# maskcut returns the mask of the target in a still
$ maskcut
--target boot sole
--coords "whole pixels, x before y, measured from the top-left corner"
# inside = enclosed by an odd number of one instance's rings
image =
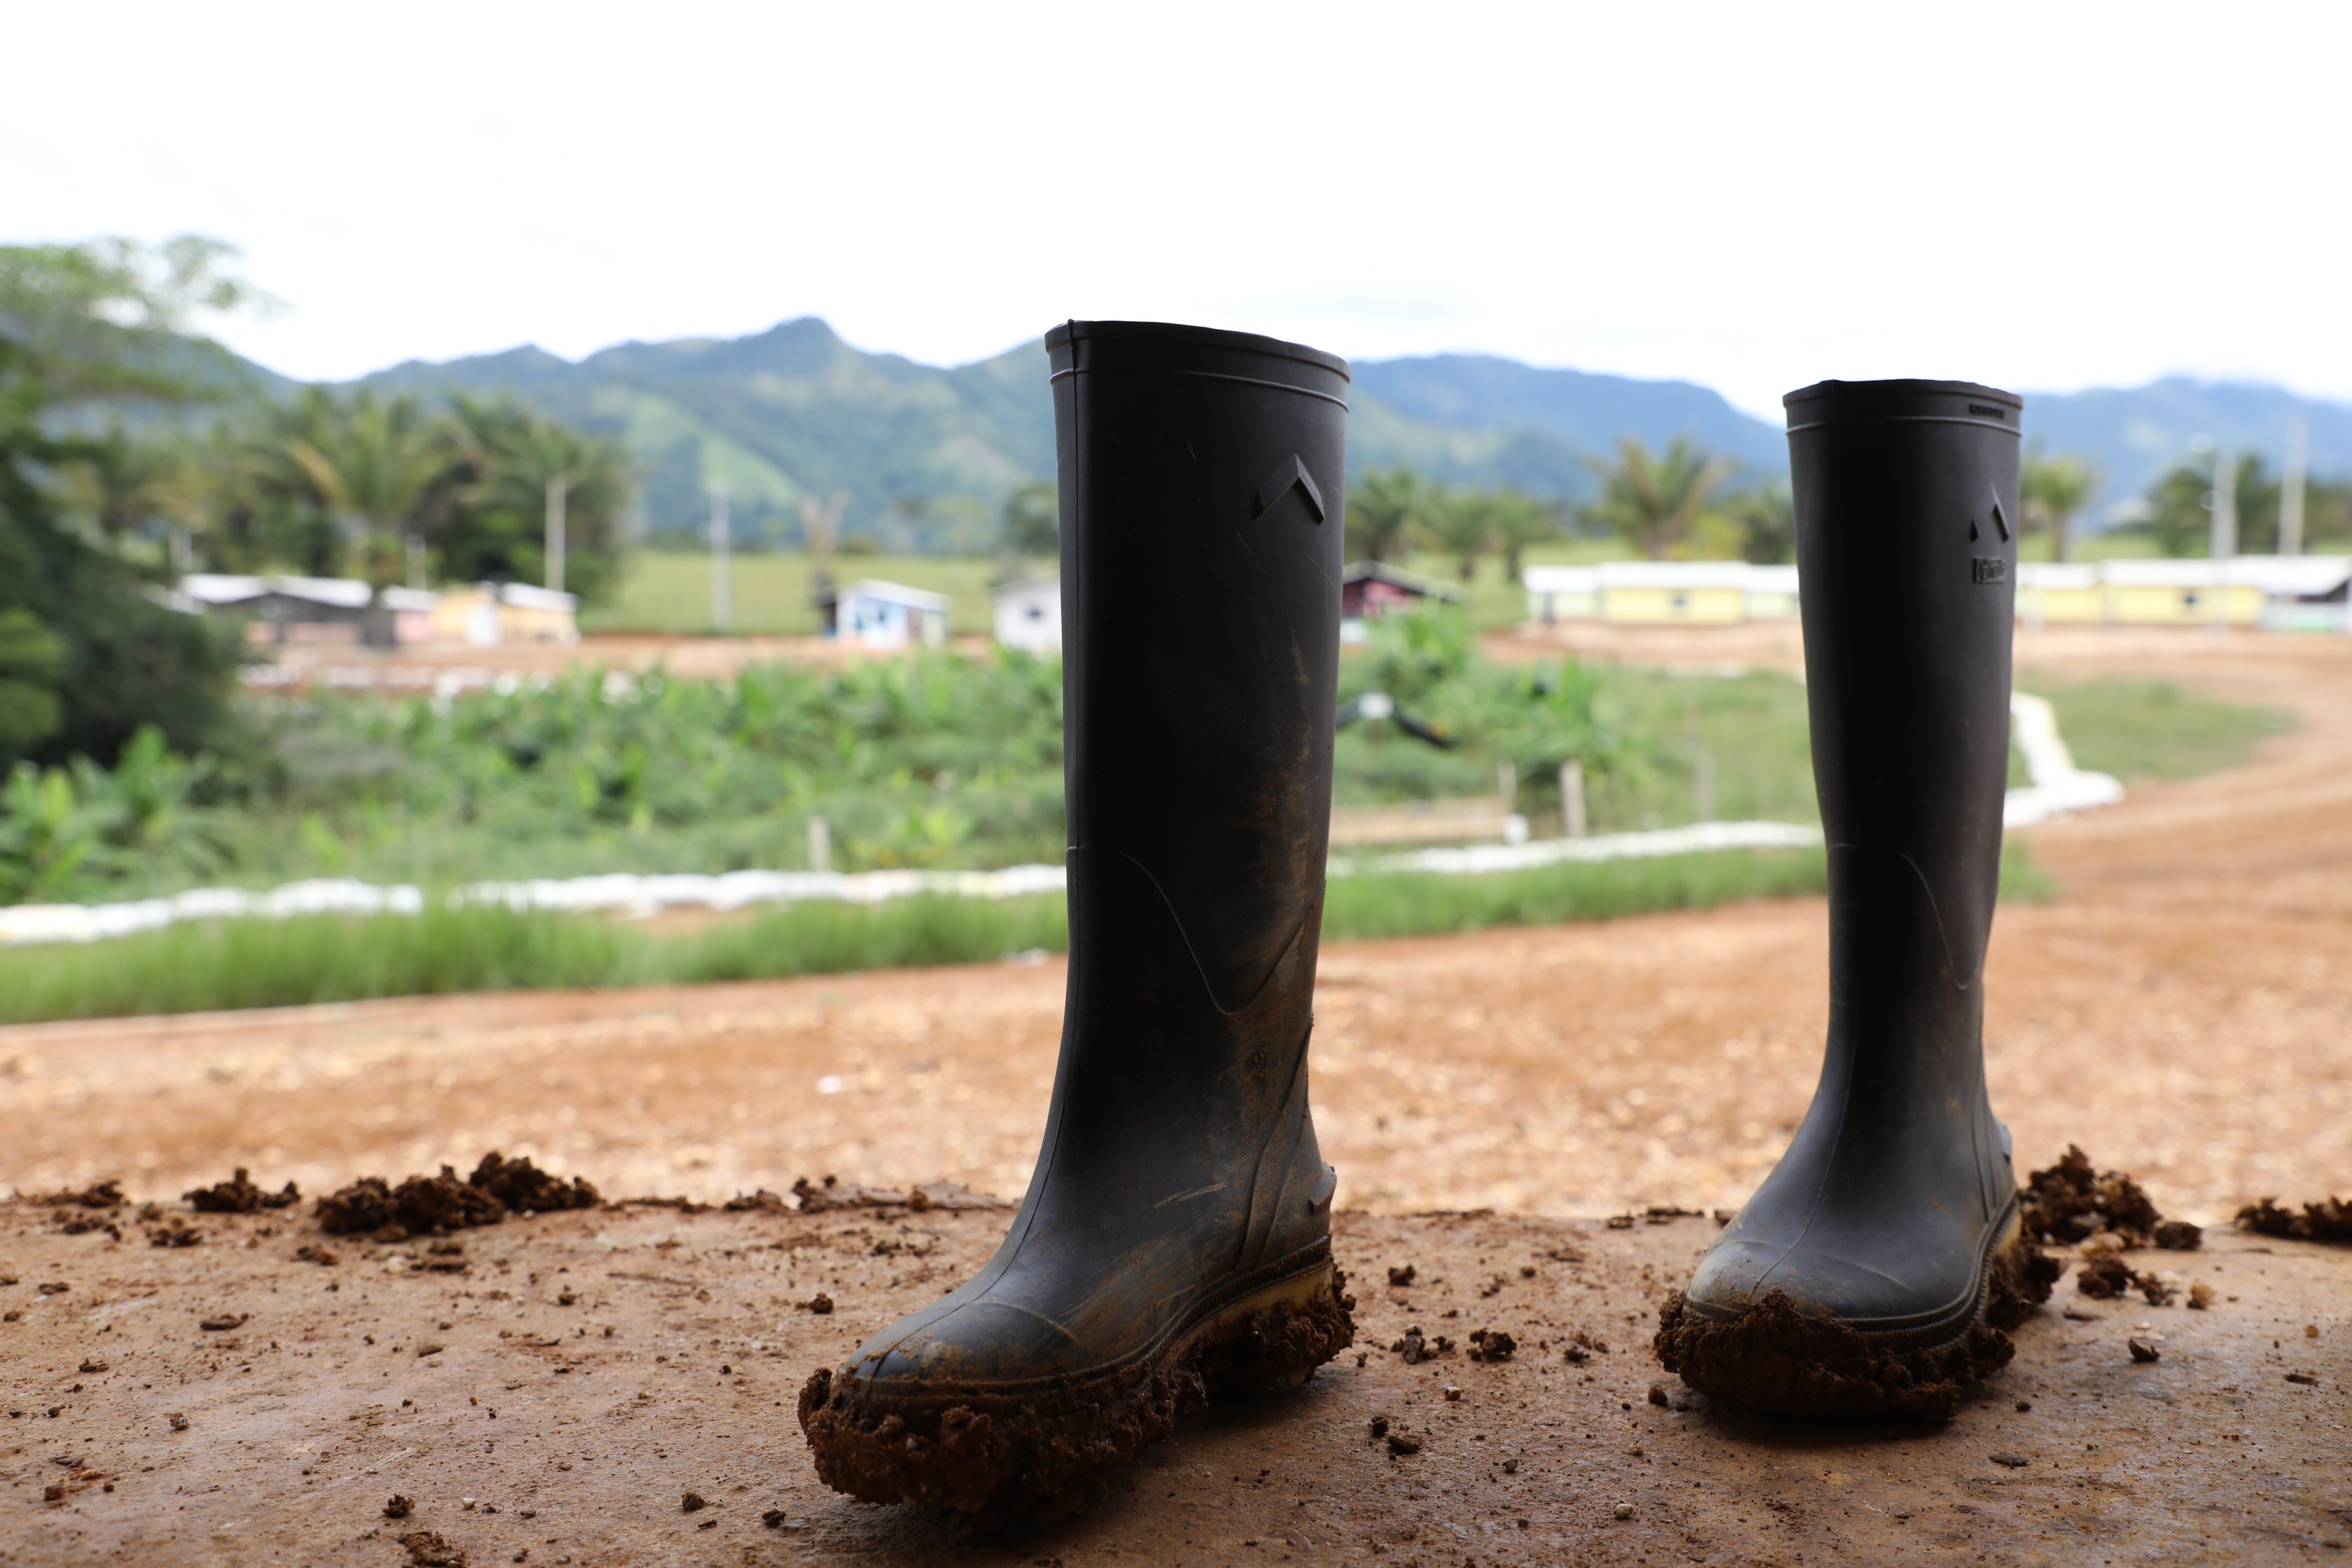
[[[1201,1311],[1156,1347],[1093,1373],[1007,1384],[940,1384],[882,1394],[820,1368],[799,1396],[799,1417],[820,1478],[835,1489],[874,1502],[941,1505],[967,1515],[982,1530],[1049,1521],[1080,1511],[1098,1495],[1101,1478],[1172,1432],[1180,1410],[1204,1406],[1212,1390],[1301,1383],[1353,1341],[1352,1306],[1326,1246],[1309,1265],[1262,1283],[1240,1282],[1235,1295]]]
[[[2015,1352],[2007,1332],[2049,1297],[2060,1267],[2024,1237],[2014,1208],[1990,1255],[1974,1310],[1957,1333],[1930,1344],[1863,1332],[1844,1321],[1806,1310],[1777,1289],[1738,1315],[1705,1314],[1678,1291],[1662,1308],[1654,1350],[1663,1366],[1697,1391],[1773,1415],[1814,1418],[1901,1416],[1944,1421],[1957,1415],[1965,1389],[2006,1365]]]

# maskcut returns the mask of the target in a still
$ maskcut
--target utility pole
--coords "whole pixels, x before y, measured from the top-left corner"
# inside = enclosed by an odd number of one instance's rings
[[[2228,608],[2228,563],[2236,554],[2238,535],[2234,458],[2217,442],[2214,448],[2214,483],[2210,526],[2211,592],[2210,626],[2217,637],[2226,631]]]
[[[2303,545],[2307,462],[2308,418],[2299,411],[2290,418],[2287,433],[2280,508],[2278,553],[2284,556],[2299,556]]]
[[[731,629],[731,584],[730,574],[730,531],[728,493],[723,486],[711,489],[710,496],[711,508],[709,528],[711,556],[711,620],[714,632],[723,635]]]
[[[568,478],[559,473],[546,483],[544,563],[545,567],[545,586],[551,591],[564,591],[566,566],[566,510]]]

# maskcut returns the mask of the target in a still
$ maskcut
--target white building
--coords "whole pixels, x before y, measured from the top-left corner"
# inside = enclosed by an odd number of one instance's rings
[[[994,636],[1000,645],[1034,653],[1058,653],[1062,644],[1061,604],[1058,574],[1010,582],[994,589]]]
[[[2352,630],[2352,556],[2243,556],[2217,563],[2206,558],[2122,559],[2077,563],[2021,563],[2017,568],[2016,614],[2027,626],[2236,626],[2288,630]],[[1529,621],[1595,620],[1623,625],[1716,624],[1795,618],[1798,614],[1798,571],[1793,566],[1694,561],[1605,563],[1595,566],[1529,565],[1523,572]]]
[[[905,647],[918,643],[927,647],[941,647],[948,641],[950,600],[945,595],[885,581],[863,580],[840,591],[836,599],[834,626],[835,636],[875,648]]]
[[[247,616],[247,636],[254,640],[289,643],[373,642],[382,647],[430,641],[438,595],[427,591],[389,586],[379,598],[365,581],[275,574],[263,576],[191,573],[178,581],[177,593],[199,609]]]
[[[1794,566],[1753,564],[1736,561],[1634,561],[1580,567],[1530,565],[1522,570],[1530,621],[1596,619],[1621,624],[1733,624],[1751,620],[1790,619],[1797,616],[1797,574]]]

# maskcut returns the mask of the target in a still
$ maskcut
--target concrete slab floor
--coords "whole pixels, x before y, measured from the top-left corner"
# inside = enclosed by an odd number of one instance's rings
[[[1647,1348],[1656,1307],[1716,1232],[1704,1217],[1633,1226],[1489,1215],[1339,1217],[1337,1248],[1358,1300],[1359,1342],[1299,1391],[1228,1398],[1117,1478],[1100,1506],[1076,1521],[1012,1542],[963,1542],[943,1515],[854,1503],[816,1481],[793,1412],[801,1382],[886,1321],[943,1293],[988,1255],[1004,1215],[857,1211],[813,1215],[633,1207],[520,1219],[453,1237],[460,1251],[321,1237],[308,1218],[196,1216],[200,1245],[152,1247],[133,1210],[115,1212],[121,1237],[59,1234],[57,1212],[20,1201],[0,1209],[1,1563],[1329,1563],[1334,1564],[2275,1562],[2352,1546],[2352,1250],[2213,1232],[2201,1252],[2140,1254],[2134,1264],[2214,1288],[2209,1310],[2084,1300],[2069,1279],[2017,1336],[2018,1356],[1948,1425],[1843,1426],[1771,1422],[1712,1404],[1661,1373]],[[1475,1328],[1507,1330],[1520,1347],[1506,1363],[1406,1362],[1389,1348],[1413,1324],[1464,1346]],[[1422,1445],[1402,1457],[1370,1435],[1376,1415]],[[1608,1347],[1572,1365],[1561,1352],[1579,1331]],[[2161,1359],[2135,1362],[2129,1336],[2153,1342]],[[295,1256],[324,1245],[331,1266]]]

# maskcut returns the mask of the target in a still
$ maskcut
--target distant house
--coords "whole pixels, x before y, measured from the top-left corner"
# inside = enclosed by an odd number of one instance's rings
[[[444,592],[432,613],[434,639],[484,647],[516,643],[576,644],[580,639],[577,595],[526,584],[475,584]]]
[[[904,647],[919,643],[928,647],[943,647],[949,635],[950,600],[945,595],[884,581],[864,580],[841,589],[836,595],[833,623],[834,636],[876,648]]]
[[[1366,623],[1391,611],[1422,601],[1461,603],[1467,597],[1461,589],[1374,560],[1348,565],[1343,572],[1340,587],[1341,619],[1340,637],[1346,643],[1364,640]]]
[[[2266,602],[2263,623],[2275,630],[2339,630],[2352,635],[2352,556],[2242,556],[2233,563],[2263,590]]]
[[[1798,569],[1792,564],[1750,565],[1744,575],[1742,586],[1748,620],[1795,619],[1800,615]]]
[[[994,636],[1000,645],[1035,653],[1059,652],[1062,645],[1061,604],[1058,574],[1005,583],[994,590]]]
[[[282,646],[340,643],[387,647],[438,642],[491,646],[510,642],[577,643],[577,596],[526,584],[473,584],[441,593],[399,587],[387,587],[378,600],[368,584],[361,580],[195,574],[180,580],[178,593],[205,611],[246,616],[248,638]]]
[[[2066,563],[2019,563],[2017,569],[2017,617],[2030,626],[2099,624],[2105,620],[2105,594],[2097,565]]]
[[[1597,618],[1600,613],[1600,586],[1597,568],[1586,566],[1527,565],[1522,569],[1522,583],[1527,595],[1528,620],[1539,623]]]
[[[369,584],[358,580],[279,575],[258,576],[194,573],[179,580],[178,592],[206,612],[247,616],[247,636],[254,641],[287,645],[346,643],[389,646],[426,641],[433,636],[433,613],[438,596],[429,592],[395,587],[385,589],[379,602]]]
[[[1795,567],[1728,561],[1650,562],[1609,562],[1596,566],[1529,565],[1522,571],[1529,620],[1539,622],[1589,618],[1626,625],[1667,624],[1718,625],[1794,618],[1798,611],[1798,580]]]
[[[2017,567],[2016,614],[2026,625],[2186,626],[2263,626],[2276,629],[2352,630],[2352,556],[2248,556],[2215,563],[2209,559],[2120,559],[2091,563],[2022,563]],[[1797,567],[1725,562],[1624,562],[1589,566],[1528,566],[1523,572],[1529,621],[1596,620],[1617,624],[1721,624],[1796,617],[1799,606]]]

